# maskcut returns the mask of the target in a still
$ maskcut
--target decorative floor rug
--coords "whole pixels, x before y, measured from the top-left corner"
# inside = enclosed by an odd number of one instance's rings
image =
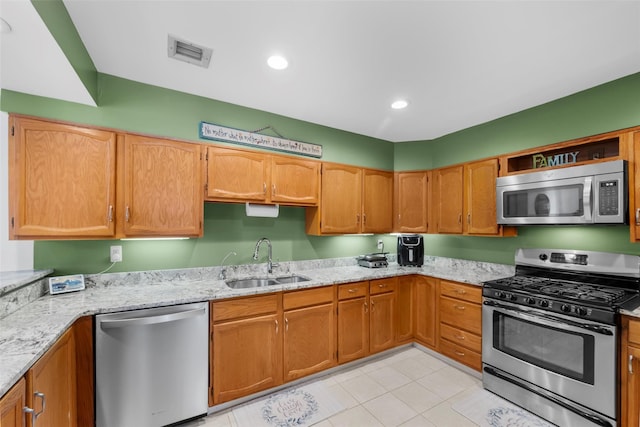
[[[343,410],[344,406],[332,396],[327,386],[319,382],[293,389],[288,389],[260,399],[233,409],[233,414],[239,426],[266,427],[292,427],[309,426],[319,422]]]
[[[553,425],[521,408],[483,389],[482,388],[452,405],[452,407],[455,411],[468,418],[481,427],[553,427]]]

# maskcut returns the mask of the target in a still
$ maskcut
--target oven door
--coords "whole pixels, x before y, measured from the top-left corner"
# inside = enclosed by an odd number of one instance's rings
[[[615,419],[616,415],[616,326],[594,323],[527,307],[486,299],[483,305],[483,349],[482,354],[483,362],[522,380]]]

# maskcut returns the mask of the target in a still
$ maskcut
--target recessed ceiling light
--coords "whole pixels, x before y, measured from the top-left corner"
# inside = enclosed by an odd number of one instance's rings
[[[282,56],[278,55],[274,55],[270,57],[269,57],[267,61],[267,64],[272,68],[276,70],[282,70],[287,68],[288,67],[288,63],[287,59]]]
[[[397,110],[406,108],[408,106],[408,102],[405,100],[400,99],[395,101],[391,104],[391,108]]]

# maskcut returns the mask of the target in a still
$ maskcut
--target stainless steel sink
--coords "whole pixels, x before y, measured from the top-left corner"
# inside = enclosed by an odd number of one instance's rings
[[[257,278],[235,279],[227,280],[226,283],[230,288],[235,289],[253,288],[257,287],[270,286],[284,284],[303,282],[309,281],[310,279],[303,276],[294,275],[275,278]]]
[[[306,277],[297,275],[292,275],[288,276],[279,277],[276,279],[279,283],[283,284],[294,283],[310,281],[310,279]]]
[[[281,284],[274,279],[262,278],[251,278],[247,279],[240,279],[230,280],[226,281],[227,286],[233,289],[253,288],[258,287],[277,285]]]

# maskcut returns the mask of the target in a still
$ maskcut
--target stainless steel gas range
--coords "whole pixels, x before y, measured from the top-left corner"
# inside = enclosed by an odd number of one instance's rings
[[[483,383],[485,388],[560,426],[617,426],[618,399],[617,380],[618,346],[618,313],[621,308],[635,309],[640,303],[640,256],[587,251],[531,249],[518,249],[516,253],[516,274],[511,277],[483,283],[482,343]]]

